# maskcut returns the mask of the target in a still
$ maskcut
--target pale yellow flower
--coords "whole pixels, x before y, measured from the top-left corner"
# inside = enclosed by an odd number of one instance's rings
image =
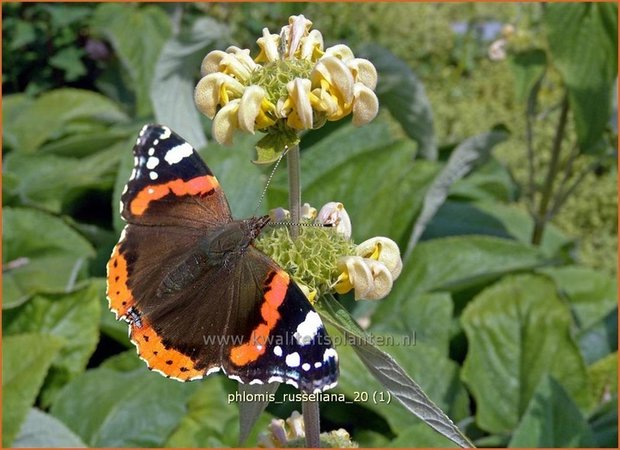
[[[323,225],[333,226],[337,232],[341,234],[348,239],[351,237],[352,229],[351,220],[342,203],[338,202],[329,202],[321,208],[316,219]]]

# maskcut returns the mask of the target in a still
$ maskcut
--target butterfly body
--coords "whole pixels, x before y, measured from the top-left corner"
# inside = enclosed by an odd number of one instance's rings
[[[318,315],[290,276],[272,260],[254,247],[253,242],[270,220],[268,216],[239,220],[233,219],[226,199],[215,177],[190,145],[166,127],[148,124],[142,130],[134,148],[135,166],[121,199],[121,214],[127,224],[108,264],[108,296],[110,309],[129,323],[130,337],[148,366],[166,376],[183,381],[201,378],[219,370],[244,383],[286,382],[308,392],[322,391],[335,385],[338,374],[337,356]]]

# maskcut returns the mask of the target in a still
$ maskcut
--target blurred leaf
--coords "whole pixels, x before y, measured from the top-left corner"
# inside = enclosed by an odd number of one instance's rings
[[[7,149],[16,149],[19,144],[19,138],[15,133],[15,124],[19,122],[18,119],[22,112],[30,108],[35,99],[25,94],[19,93],[18,94],[3,95],[2,104],[3,128],[3,133],[2,137],[3,141],[3,153],[7,151]]]
[[[92,121],[107,124],[127,121],[127,116],[119,109],[117,105],[105,97],[95,92],[75,89],[64,88],[51,91],[41,95],[26,107],[22,103],[15,116],[5,123],[5,131],[10,137],[10,144],[16,152],[25,153],[33,153],[45,142],[56,138],[63,133],[64,127],[73,122],[80,121]]]
[[[583,356],[587,364],[591,364],[613,352],[617,351],[618,347],[618,308],[616,307],[611,311],[602,319],[589,327],[578,332],[576,337]]]
[[[67,294],[58,294],[36,295],[28,302],[22,306],[5,311],[3,315],[3,332],[9,335],[31,332],[38,332],[64,339],[65,343],[58,356],[53,363],[46,381],[46,393],[44,401],[48,401],[54,390],[65,384],[67,381],[83,371],[99,340],[99,317],[101,313],[97,288],[93,283],[83,289]]]
[[[13,177],[18,181],[6,193],[7,197],[24,206],[36,206],[57,213],[61,212],[62,207],[70,201],[74,195],[87,189],[96,188],[102,189],[110,187],[113,181],[114,171],[118,163],[118,153],[115,146],[107,150],[80,159],[48,155],[30,155],[13,152],[5,157],[3,172]]]
[[[410,447],[421,448],[458,448],[458,446],[448,439],[435,432],[423,424],[419,423],[418,424],[410,425],[401,432],[399,433],[398,437],[385,446],[392,448],[405,448]]]
[[[543,50],[534,48],[518,52],[510,57],[511,66],[515,81],[515,90],[516,98],[520,101],[525,101],[534,85],[538,82],[545,72],[547,61],[546,54]]]
[[[34,403],[49,367],[62,345],[61,341],[54,337],[41,334],[23,334],[5,337],[3,342],[2,361],[3,374],[2,379],[2,444],[3,448],[10,447],[29,411]]]
[[[109,127],[96,123],[88,123],[88,126],[73,132],[55,140],[42,145],[40,148],[41,153],[80,158],[102,151],[107,150],[116,145],[121,141],[126,141],[130,134],[127,129],[128,125]],[[117,159],[116,154],[113,159]]]
[[[353,231],[354,240],[360,242],[372,236],[381,235],[400,241],[411,224],[422,203],[423,194],[437,172],[437,163],[412,159],[415,152],[411,141],[393,141],[384,123],[377,122],[358,129],[348,125],[342,127],[317,143],[301,152],[302,184],[303,200],[318,208],[330,201],[338,201],[343,203],[354,224]],[[287,204],[287,189],[283,171],[275,180],[269,194],[269,206],[273,208]]]
[[[444,203],[426,229],[421,240],[428,240],[451,236],[476,235],[485,235],[511,239],[514,239],[526,245],[530,243],[533,226],[533,221],[529,215],[519,207],[501,204],[495,201],[483,201],[471,203],[448,200]],[[542,254],[548,258],[557,257],[566,248],[570,246],[572,241],[562,233],[553,224],[549,224],[545,230],[543,241],[539,247]],[[456,216],[460,220],[453,220]]]
[[[110,41],[122,63],[131,78],[136,96],[136,116],[141,117],[149,116],[152,110],[150,95],[156,64],[162,49],[171,32],[170,19],[160,6],[152,5],[126,4],[118,4],[111,3],[99,5],[90,23],[95,31],[102,34]]]
[[[469,344],[469,349],[463,368],[462,377],[475,398],[477,407],[476,419],[479,426],[492,433],[503,433],[512,431],[524,413],[541,379],[546,375],[552,375],[561,383],[580,406],[585,406],[589,397],[585,366],[576,344],[571,337],[571,316],[567,307],[557,296],[554,285],[546,278],[534,275],[519,275],[505,278],[482,292],[465,308],[461,319]]]
[[[522,419],[513,434],[509,447],[541,447],[545,448],[564,447],[589,447],[593,445],[590,429],[578,408],[561,385],[556,382],[552,377],[544,376],[533,395]]]
[[[207,142],[194,101],[195,76],[199,71],[201,61],[212,48],[217,39],[228,34],[227,28],[210,18],[204,17],[196,20],[190,30],[168,40],[164,45],[156,65],[151,86],[151,93],[156,119],[159,123],[165,124],[182,136],[196,148],[203,148]]]
[[[467,139],[457,146],[444,166],[435,178],[425,194],[422,209],[412,229],[404,256],[404,260],[410,255],[429,222],[434,216],[447,197],[451,186],[458,180],[462,178],[473,169],[475,165],[487,158],[494,146],[508,138],[508,133],[504,131],[490,131]]]
[[[74,81],[88,72],[81,59],[84,55],[84,51],[80,48],[74,47],[66,47],[58,52],[49,59],[49,64],[52,66],[65,72],[64,78],[68,81]]]
[[[200,386],[195,383],[181,383],[170,380],[156,373],[150,372],[145,367],[129,372],[121,372],[106,368],[90,370],[73,380],[60,391],[51,408],[51,414],[62,421],[90,447],[161,447],[167,437],[175,428],[187,410],[186,404],[191,395]]]
[[[188,411],[174,431],[165,442],[165,447],[186,448],[239,447],[238,437],[239,433],[239,411],[234,401],[235,394],[228,392],[224,387],[224,377],[211,377],[201,382],[200,388],[193,394],[188,403]],[[250,444],[255,445],[258,433],[265,430],[267,424],[271,419],[270,414],[263,414],[249,439]],[[263,387],[262,392],[268,390]]]
[[[86,444],[62,423],[50,415],[33,407],[29,413],[17,436],[13,442],[12,447],[17,448],[85,448]]]
[[[340,346],[338,350],[341,357],[341,374],[339,386],[352,397],[355,390],[369,392],[369,398],[373,399],[373,393],[388,390],[408,412],[393,401],[387,404],[368,402],[367,407],[381,411],[387,408],[386,418],[396,432],[411,423],[410,413],[424,421],[427,425],[462,447],[470,447],[471,443],[467,439],[439,407],[433,403],[422,389],[389,354],[372,345],[372,340],[353,320],[348,313],[334,298],[317,304],[317,309],[326,321],[338,329],[348,345]],[[446,358],[442,359],[438,351],[430,347],[425,348],[395,345],[389,350],[400,356],[400,361],[410,368],[415,367],[417,375],[425,374],[433,397],[440,399],[445,406],[458,401],[458,397],[466,395],[458,379],[458,366]],[[427,370],[428,364],[436,367],[441,362],[439,369],[431,375]],[[352,349],[364,365],[360,366],[358,360],[352,356]],[[437,373],[443,374],[442,378],[436,377]],[[412,357],[412,352],[416,352],[416,357]],[[367,375],[371,374],[375,380]],[[385,388],[381,388],[377,381]]]
[[[3,309],[13,308],[25,302],[35,293],[69,292],[74,289],[76,280],[85,267],[87,259],[94,255],[94,250],[88,242],[60,219],[43,212],[29,209],[4,207],[3,219]]]
[[[101,312],[101,317],[99,325],[101,333],[113,339],[124,346],[133,348],[128,336],[128,324],[123,320],[116,320],[115,314],[111,311],[109,309],[108,301],[106,297],[106,279],[101,278],[92,283],[98,288],[98,295]]]
[[[247,440],[253,430],[257,430],[257,421],[261,418],[263,413],[269,404],[269,400],[270,394],[275,394],[282,383],[274,382],[264,385],[238,384],[237,393],[243,398],[251,398],[256,400],[248,401],[239,401],[239,438],[238,443],[232,445],[243,445]],[[265,400],[261,400],[261,395],[264,396]]]
[[[618,301],[617,295],[618,289],[616,280],[602,272],[591,268],[574,266],[542,268],[540,272],[552,278],[556,284],[559,293],[568,300],[570,306],[574,313],[577,325],[581,329],[588,328],[603,318],[617,307]]]
[[[450,336],[450,328],[452,319],[453,305],[450,295],[445,292],[420,294],[414,297],[410,296],[397,300],[392,296],[380,302],[372,317],[372,325],[370,330],[375,333],[383,331],[393,333],[399,333],[404,335],[415,336],[415,341],[430,345],[438,349],[442,355],[447,356]],[[395,308],[395,305],[400,305],[400,308]]]
[[[545,6],[543,18],[547,32],[552,61],[561,74],[569,92],[569,96],[580,147],[585,152],[592,151],[603,135],[611,112],[611,101],[614,83],[617,75],[618,55],[617,39],[618,33],[617,14],[617,3],[556,3]]]
[[[382,106],[386,107],[394,118],[400,123],[405,133],[418,144],[420,154],[426,159],[437,160],[437,151],[431,106],[422,83],[403,60],[399,58],[385,48],[374,45],[368,45],[362,51],[360,56],[370,60],[377,70],[378,74],[378,82],[376,93]]]
[[[515,201],[518,197],[518,185],[514,180],[508,168],[491,156],[488,161],[478,168],[468,176],[455,182],[450,189],[449,199],[462,199],[476,201],[495,201],[506,202]]]
[[[132,348],[108,358],[98,367],[101,368],[107,368],[115,371],[124,372],[130,372],[139,369],[144,370],[146,366],[145,362],[141,360],[136,351],[135,347],[131,344]]]
[[[618,401],[617,396],[596,409],[589,419],[590,426],[592,431],[594,442],[593,447],[602,448],[600,447],[618,448]]]
[[[608,401],[613,398],[617,398],[618,392],[618,354],[615,352],[600,360],[588,367],[588,374],[590,381],[592,399],[591,403],[597,405]]]
[[[411,256],[405,263],[402,274],[388,298],[407,298],[417,293],[439,290],[446,290],[452,292],[489,282],[508,273],[527,270],[543,265],[545,260],[536,248],[509,240],[482,236],[458,236],[422,242],[414,250]]]

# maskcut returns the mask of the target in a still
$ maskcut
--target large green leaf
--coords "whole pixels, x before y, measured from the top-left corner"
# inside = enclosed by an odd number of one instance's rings
[[[301,164],[302,174],[302,200],[318,208],[330,201],[339,201],[343,203],[353,222],[353,237],[358,242],[377,235],[387,236],[398,241],[403,237],[421,206],[424,193],[437,171],[438,164],[426,161],[416,161],[412,158],[415,152],[413,143],[406,141],[393,141],[384,123],[378,122],[357,130],[351,126],[344,126],[309,148],[302,150]],[[287,201],[285,176],[277,177],[269,198],[270,207],[285,206]]]
[[[396,299],[394,295],[381,301],[372,315],[372,324],[370,331],[374,333],[387,332],[411,336],[415,336],[415,341],[430,345],[439,350],[444,356],[448,356],[448,351],[453,310],[453,304],[450,295],[444,292],[426,293],[415,296],[408,296]],[[404,294],[403,290],[398,290],[399,294]]]
[[[83,272],[88,258],[94,256],[94,251],[89,243],[60,219],[36,210],[17,208],[5,208],[3,214],[3,309],[15,307],[27,301],[33,294],[41,292],[68,292],[74,289],[79,274]]]
[[[165,442],[166,447],[185,448],[234,447],[239,446],[238,438],[239,434],[239,411],[235,394],[224,387],[224,377],[211,377],[201,383],[200,388],[193,394],[188,403],[188,412]],[[256,445],[257,434],[266,429],[266,425],[271,419],[270,414],[263,414],[247,442],[252,445]]]
[[[33,206],[57,213],[78,193],[87,189],[106,189],[113,185],[115,170],[118,163],[118,146],[109,149],[81,159],[52,155],[32,155],[14,152],[5,157],[3,173],[9,175],[13,180],[10,186],[4,189],[5,202],[25,206]]]
[[[136,97],[136,116],[143,117],[150,115],[152,108],[150,97],[151,87],[157,61],[163,47],[171,32],[170,19],[161,7],[153,5],[123,4],[107,3],[98,7],[91,21],[94,31],[104,35],[112,44],[116,53],[130,77]]]
[[[588,373],[590,381],[592,398],[592,404],[596,405],[607,402],[612,398],[617,397],[618,391],[618,354],[615,352],[600,360],[588,367]]]
[[[413,293],[440,290],[457,291],[499,278],[504,274],[531,269],[544,264],[545,260],[536,248],[509,240],[482,236],[465,236],[436,239],[420,243],[406,262],[401,275],[388,298],[404,298],[411,297]]]
[[[90,370],[73,380],[60,391],[51,409],[51,414],[62,421],[88,445],[92,447],[161,447],[187,411],[187,401],[200,385],[193,383],[180,383],[166,378],[143,367],[129,372],[122,372],[106,368]]]
[[[436,431],[460,446],[467,447],[472,445],[451,420],[431,399],[391,355],[374,346],[370,337],[362,331],[349,315],[347,311],[333,299],[317,303],[317,308],[327,323],[336,328],[348,345],[340,346],[338,350],[341,357],[341,374],[338,386],[354,399],[356,392],[365,392],[368,396],[367,406],[383,414],[396,432],[411,424],[411,413]],[[458,380],[458,366],[431,347],[411,346],[412,342],[406,343],[397,337],[390,349],[397,357],[399,361],[425,380],[431,396],[456,413],[467,409],[467,397],[463,387]],[[437,371],[429,372],[427,367],[437,367]],[[388,401],[391,395],[400,402]],[[353,357],[354,352],[358,358]]]
[[[10,107],[14,113],[6,124],[4,131],[11,147],[16,151],[22,153],[33,153],[46,141],[62,137],[67,127],[75,123],[80,124],[91,122],[102,124],[120,123],[127,121],[127,116],[121,111],[117,105],[105,97],[92,91],[63,88],[43,94],[35,100],[27,102],[20,101],[17,106]]]
[[[462,323],[469,343],[469,347],[462,374],[476,401],[477,407],[476,419],[479,426],[489,432],[502,433],[512,431],[524,413],[538,385],[545,375],[552,375],[565,387],[573,399],[582,407],[589,401],[586,369],[576,344],[571,337],[571,317],[569,309],[557,296],[554,284],[545,277],[533,275],[519,275],[506,278],[481,292],[466,308],[462,315]]]
[[[544,74],[547,62],[546,53],[540,49],[528,49],[516,53],[510,57],[511,66],[515,80],[515,93],[518,100],[523,101],[527,99],[531,90]]]
[[[61,341],[54,337],[41,334],[23,334],[4,337],[2,356],[2,366],[3,370],[2,379],[2,447],[9,447],[12,443],[35,400],[49,367],[62,345]]]
[[[46,413],[35,408],[32,408],[22,426],[18,435],[13,442],[12,447],[19,448],[85,448],[86,444],[60,421]]]
[[[204,57],[213,46],[216,40],[227,33],[227,28],[210,18],[204,17],[195,21],[190,30],[182,31],[179,36],[175,36],[166,42],[156,64],[151,89],[151,95],[154,107],[156,120],[160,123],[165,124],[182,136],[198,149],[205,146],[207,141],[202,127],[199,114],[194,103],[194,95],[195,79],[200,67],[200,63]]]
[[[448,200],[440,209],[426,229],[422,239],[427,240],[450,236],[469,235],[473,234],[494,236],[516,240],[526,245],[530,244],[533,227],[533,221],[526,211],[513,205],[507,205],[488,200],[471,203],[459,201]],[[546,228],[539,250],[548,258],[562,256],[562,251],[570,247],[572,240],[567,237],[553,224],[549,224]],[[456,216],[460,220],[453,220]]]
[[[618,448],[618,401],[617,396],[602,405],[590,416],[589,421],[592,430],[593,438],[595,443],[594,447],[601,448],[601,447]]]
[[[570,447],[589,447],[593,445],[590,429],[578,408],[562,386],[551,377],[544,376],[536,389],[521,421],[515,431],[508,447],[539,447],[547,448]]]
[[[552,278],[556,284],[558,292],[569,301],[572,310],[579,329],[586,329],[602,319],[617,307],[618,302],[617,293],[617,283],[616,279],[594,269],[576,266],[545,268],[539,271]]]
[[[399,433],[397,438],[392,441],[386,446],[392,448],[458,448],[458,446],[448,439],[433,431],[422,424],[414,424],[405,428]]]
[[[412,139],[418,143],[420,154],[425,158],[431,160],[437,159],[437,145],[434,130],[432,110],[423,85],[405,62],[397,57],[385,48],[373,44],[362,49],[361,55],[371,61],[378,71],[378,81],[376,92],[381,105],[387,108],[394,117],[402,126],[404,132]]]
[[[404,256],[405,260],[413,250],[429,222],[435,215],[440,207],[445,201],[452,185],[467,174],[477,165],[488,157],[492,149],[499,143],[505,140],[508,136],[507,132],[498,130],[478,135],[465,140],[454,149],[445,165],[434,180],[426,192],[422,209],[412,229]]]
[[[584,151],[591,151],[601,138],[609,120],[613,88],[617,73],[617,56],[618,52],[617,41],[618,30],[617,17],[617,4],[610,2],[601,3],[553,3],[546,5],[543,17],[547,31],[552,61],[560,72],[569,90],[569,96],[580,147]]]
[[[85,369],[87,363],[97,344],[99,337],[99,319],[100,313],[99,291],[93,283],[83,289],[75,291],[69,294],[47,294],[36,295],[28,302],[22,306],[5,311],[3,315],[3,332],[7,334],[14,334],[30,332],[38,332],[64,339],[65,343],[58,356],[54,361],[46,384],[47,388],[58,388]]]

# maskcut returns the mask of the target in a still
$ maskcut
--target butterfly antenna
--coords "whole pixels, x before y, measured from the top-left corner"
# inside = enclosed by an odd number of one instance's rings
[[[255,217],[263,201],[270,184],[280,163],[289,150],[288,145],[283,152],[277,160],[267,180],[264,188],[258,201],[257,205],[253,214]]]

